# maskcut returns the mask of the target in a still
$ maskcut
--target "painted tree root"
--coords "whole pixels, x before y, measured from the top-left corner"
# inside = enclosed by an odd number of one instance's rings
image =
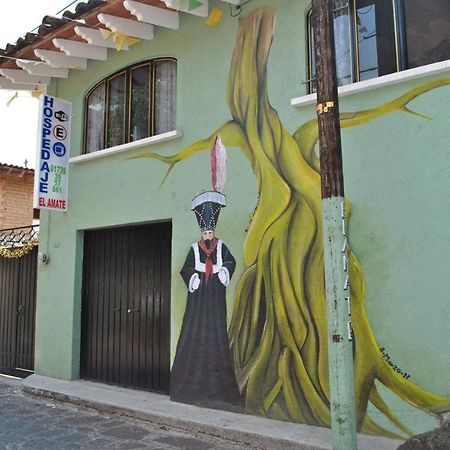
[[[232,120],[223,125],[207,138],[196,142],[174,156],[165,157],[152,152],[137,156],[157,159],[170,165],[165,180],[174,165],[201,151],[209,151],[218,133],[228,148],[239,148],[250,161],[259,191],[259,198],[244,245],[245,269],[237,286],[229,334],[238,381],[248,411],[269,417],[326,427],[330,427],[330,405],[327,360],[327,330],[321,217],[320,166],[313,149],[318,139],[317,120],[312,120],[304,124],[292,136],[283,126],[276,111],[270,106],[267,90],[266,68],[274,30],[274,10],[265,8],[256,10],[241,21],[234,50],[228,82],[227,97]],[[364,277],[362,268],[351,250],[349,255],[354,335],[355,392],[358,430],[367,433],[396,437],[413,434],[392,412],[378,393],[376,382],[380,382],[404,401],[431,414],[437,414],[450,408],[450,400],[425,391],[392,370],[381,354],[367,317],[364,304]],[[406,112],[424,117],[406,108],[409,101],[432,89],[450,84],[450,77],[425,83],[396,99],[366,111],[340,114],[342,128],[359,125],[393,112]],[[377,425],[366,413],[369,401],[400,430],[398,435]]]

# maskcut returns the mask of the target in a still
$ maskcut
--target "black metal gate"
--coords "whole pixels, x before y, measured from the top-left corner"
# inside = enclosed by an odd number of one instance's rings
[[[119,385],[169,393],[170,361],[170,281],[171,259],[171,223],[164,222],[150,225],[89,231],[85,232],[84,243],[81,361],[81,377]]]
[[[2,253],[0,257],[0,373],[21,376],[29,375],[34,369],[34,349],[35,327],[36,293],[37,267],[37,242],[33,239],[37,238],[37,227],[27,227],[10,230],[0,230],[0,240]]]

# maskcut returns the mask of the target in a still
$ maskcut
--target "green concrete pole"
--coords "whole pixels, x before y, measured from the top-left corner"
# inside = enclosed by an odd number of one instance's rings
[[[322,199],[324,238],[324,258],[328,321],[328,353],[332,442],[334,450],[351,450],[357,448],[356,437],[352,339],[350,315],[351,310],[350,283],[348,272],[347,243],[346,238],[343,234],[345,230],[345,220],[344,197],[332,197]]]
[[[349,272],[347,252],[347,235],[345,218],[343,173],[335,55],[334,51],[333,0],[313,0],[313,16],[315,33],[317,88],[317,108],[319,132],[323,220],[324,260],[328,323],[328,351],[332,445],[334,450],[353,450],[357,448],[355,410],[353,365],[351,319],[351,302]]]

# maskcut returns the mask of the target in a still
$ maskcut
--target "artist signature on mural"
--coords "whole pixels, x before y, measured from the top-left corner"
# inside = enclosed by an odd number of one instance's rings
[[[391,361],[390,356],[386,351],[385,347],[380,347],[380,351],[382,354],[384,358],[392,369],[402,376],[407,380],[411,377],[410,376],[408,373],[404,372],[396,365]]]

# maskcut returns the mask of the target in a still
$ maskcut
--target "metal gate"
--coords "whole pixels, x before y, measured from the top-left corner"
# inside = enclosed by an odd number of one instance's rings
[[[171,222],[150,225],[89,231],[85,231],[84,244],[81,355],[81,378],[166,393],[169,389],[170,363],[170,281],[171,259]]]
[[[0,231],[0,364],[0,373],[21,376],[29,375],[34,369],[34,349],[35,327],[36,293],[37,267],[37,227],[24,227]]]

